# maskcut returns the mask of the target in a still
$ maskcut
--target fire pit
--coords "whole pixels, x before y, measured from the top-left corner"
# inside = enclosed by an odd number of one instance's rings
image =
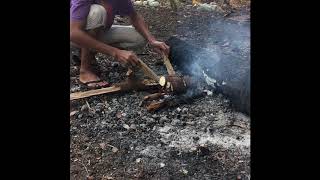
[[[72,93],[71,96],[71,100],[102,94],[128,91],[133,90],[147,90],[152,89],[158,91],[155,93],[144,97],[142,101],[141,105],[145,105],[148,111],[155,111],[165,107],[171,107],[183,103],[190,102],[194,98],[201,96],[204,92],[202,87],[197,86],[198,81],[205,81],[213,88],[216,93],[221,93],[227,96],[231,101],[237,110],[250,114],[250,68],[246,68],[240,64],[236,64],[238,61],[229,61],[225,58],[218,59],[209,52],[203,49],[191,45],[177,38],[172,37],[167,42],[171,48],[169,58],[164,55],[164,60],[163,61],[168,71],[168,75],[159,77],[144,63],[140,60],[139,67],[152,81],[145,80],[141,81],[135,77],[133,71],[129,68],[127,75],[127,81],[122,83],[117,84],[111,87],[84,92]],[[171,59],[172,62],[182,73],[188,76],[177,75],[169,59]]]

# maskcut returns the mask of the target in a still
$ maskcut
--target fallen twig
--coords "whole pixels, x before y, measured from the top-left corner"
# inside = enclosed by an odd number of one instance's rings
[[[152,112],[157,110],[167,105],[167,102],[163,100],[162,101],[154,102],[150,103],[147,107],[148,112],[149,111],[153,111]]]
[[[87,174],[87,177],[89,177],[89,173],[87,167],[86,168],[85,164],[82,163],[80,159],[79,163],[84,166],[85,170]]]
[[[244,129],[246,128],[242,126],[237,124],[230,124],[227,126],[232,126],[230,127],[234,126],[232,127],[238,127]]]
[[[164,93],[159,92],[157,93],[151,94],[144,97],[143,100],[145,101],[149,100],[153,100],[158,99],[164,96],[166,94]]]

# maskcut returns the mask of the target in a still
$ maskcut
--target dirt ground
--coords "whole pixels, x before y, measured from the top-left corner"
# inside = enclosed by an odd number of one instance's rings
[[[244,114],[236,111],[230,106],[230,101],[220,94],[214,94],[196,99],[192,103],[186,104],[152,113],[147,112],[145,108],[138,105],[147,92],[130,92],[124,94],[104,95],[96,96],[71,102],[70,109],[72,113],[70,120],[71,127],[70,132],[71,139],[70,152],[70,179],[85,179],[89,177],[95,179],[137,179],[250,179],[250,118]],[[204,48],[208,48],[220,45],[225,53],[234,53],[243,58],[250,58],[250,49],[239,49],[235,50],[228,46],[223,38],[213,38],[215,34],[219,34],[222,30],[218,28],[212,28],[214,23],[222,20],[236,25],[243,24],[249,27],[249,8],[244,8],[231,13],[230,8],[226,14],[218,14],[211,12],[200,12],[186,3],[180,9],[178,13],[173,13],[169,7],[152,8],[148,7],[137,7],[137,11],[141,13],[150,27],[150,31],[160,40],[165,40],[171,36],[175,36]],[[126,69],[110,57],[100,54],[96,55],[99,65],[99,69],[102,73],[102,78],[112,83],[119,82],[125,79]],[[141,59],[159,74],[166,74],[166,68],[158,62],[162,59],[147,46],[138,53]],[[79,68],[71,59],[70,64],[70,93],[85,90],[78,84]],[[117,24],[128,24],[128,20],[125,18],[118,21]]]

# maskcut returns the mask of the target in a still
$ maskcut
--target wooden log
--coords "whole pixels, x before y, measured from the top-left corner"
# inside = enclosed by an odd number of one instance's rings
[[[189,76],[181,76],[173,75],[171,76],[161,76],[159,82],[159,84],[163,87],[168,91],[168,90],[173,92],[174,91],[178,93],[183,92],[185,92],[187,88],[191,88],[195,86],[196,84],[195,80]]]
[[[181,93],[186,91],[187,88],[182,77],[173,75],[174,76],[169,76],[171,75],[167,76],[167,81],[171,83],[171,87],[169,88],[171,88],[173,92],[177,93]]]
[[[166,84],[166,80],[165,76],[161,76],[159,80],[159,83],[163,88]]]
[[[188,88],[191,87],[195,87],[196,85],[196,79],[193,78],[189,76],[183,76],[183,79],[185,84]]]
[[[186,83],[184,78],[180,76],[174,75],[170,75],[166,76],[161,76],[159,82],[159,84],[167,90],[177,93],[181,93],[186,91],[187,87],[187,83]]]
[[[159,78],[154,71],[147,66],[142,60],[138,59],[138,65],[143,71],[145,75],[154,80],[157,82],[159,82]]]

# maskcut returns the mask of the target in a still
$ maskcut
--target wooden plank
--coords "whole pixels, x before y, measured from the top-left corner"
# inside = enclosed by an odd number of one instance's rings
[[[88,97],[96,95],[104,94],[109,93],[113,93],[121,91],[121,87],[119,86],[110,86],[112,87],[108,87],[99,89],[91,90],[83,92],[79,92],[71,93],[70,96],[70,100],[74,100]]]
[[[91,90],[83,92],[79,92],[71,93],[70,96],[70,100],[74,100],[88,97],[98,95],[111,93],[122,92],[133,90],[141,90],[158,89],[160,88],[159,84],[151,82],[147,80],[134,81],[130,79],[125,82],[120,83],[116,84],[113,86],[99,89]]]

